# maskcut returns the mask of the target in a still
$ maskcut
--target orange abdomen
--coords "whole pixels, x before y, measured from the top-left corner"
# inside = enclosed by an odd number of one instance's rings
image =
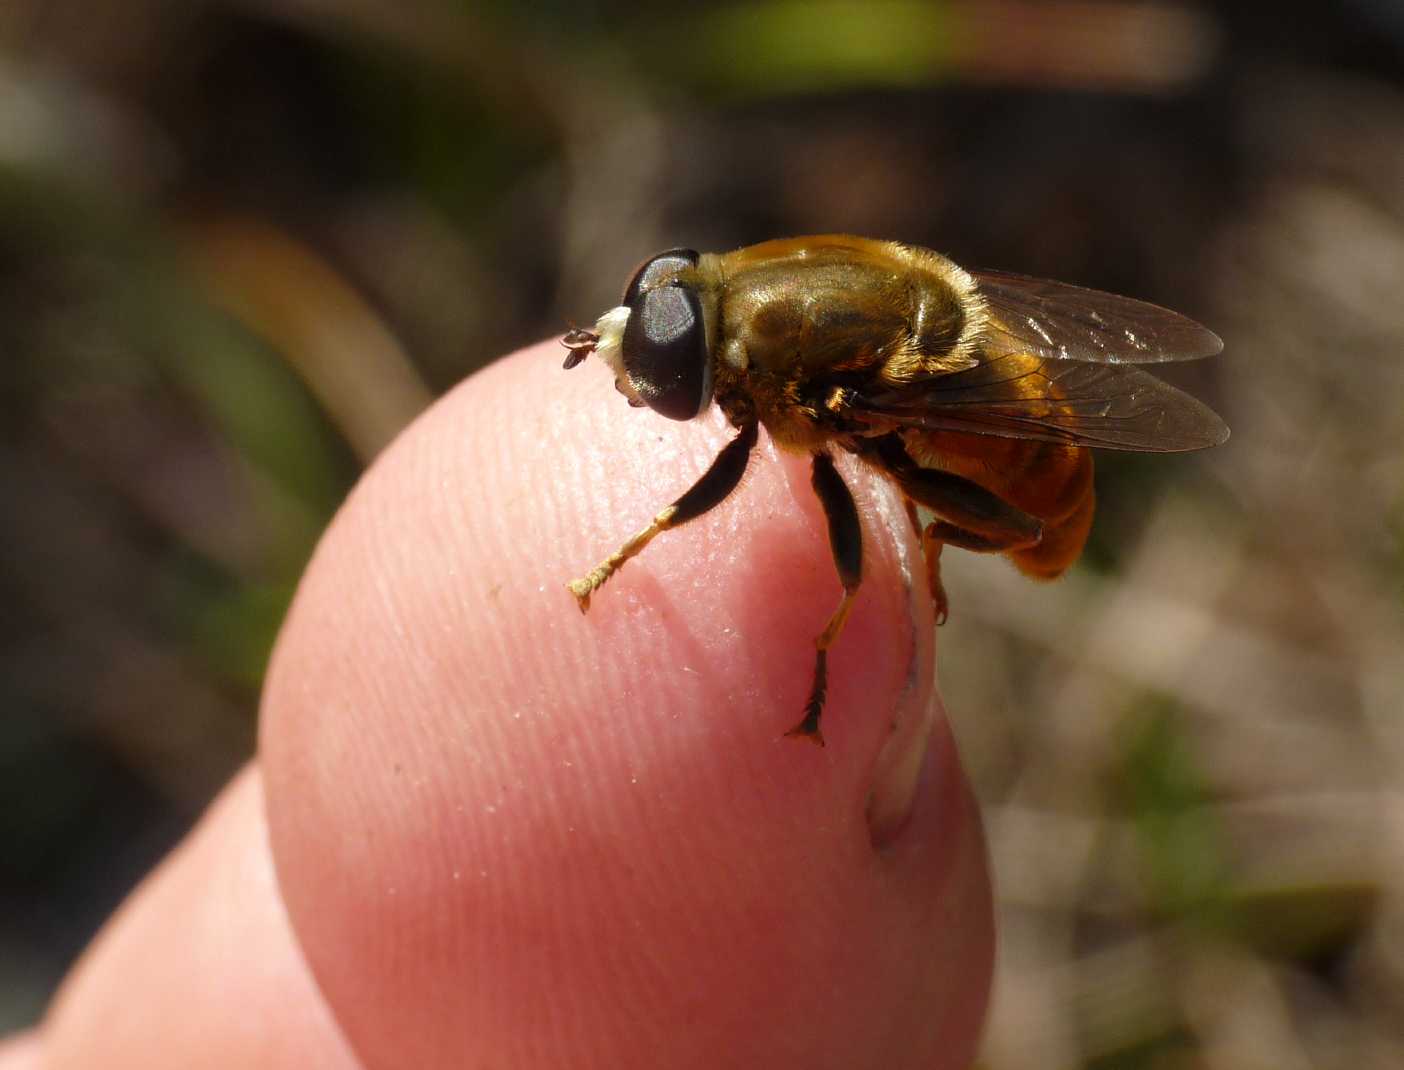
[[[1092,453],[1087,448],[1027,440],[948,432],[928,432],[920,435],[920,450],[913,451],[920,463],[964,476],[1044,523],[1043,539],[1037,546],[1005,554],[1022,572],[1039,579],[1053,579],[1065,571],[1080,555],[1090,530],[1095,505]]]

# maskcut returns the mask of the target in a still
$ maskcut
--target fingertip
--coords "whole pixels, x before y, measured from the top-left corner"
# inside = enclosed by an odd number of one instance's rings
[[[840,464],[869,520],[864,591],[833,654],[822,749],[782,737],[801,712],[814,667],[813,639],[840,594],[806,463],[763,443],[741,489],[719,508],[658,539],[599,591],[583,620],[567,587],[696,478],[733,434],[718,416],[680,425],[622,406],[597,365],[562,374],[549,344],[501,361],[448,396],[375,465],[320,546],[281,638],[266,690],[262,737],[275,856],[294,923],[325,991],[366,1056],[428,1067],[485,1059],[518,1065],[557,1065],[566,1050],[578,1065],[708,1065],[746,1051],[770,1066],[815,1065],[814,1052],[864,1061],[881,1036],[916,1030],[907,1053],[924,1051],[955,1027],[929,1000],[980,988],[978,925],[951,935],[919,887],[975,917],[988,893],[973,807],[922,810],[923,790],[912,786],[895,843],[925,842],[924,850],[874,852],[867,806],[893,733],[923,754],[931,735],[932,624],[910,577],[920,575],[901,502],[852,463]]]

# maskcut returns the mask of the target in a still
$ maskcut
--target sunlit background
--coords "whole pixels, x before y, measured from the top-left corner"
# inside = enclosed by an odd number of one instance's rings
[[[1289,6],[1095,2],[441,3],[382,0],[6,0],[0,12],[0,1029],[34,1022],[73,954],[251,752],[260,675],[285,604],[320,530],[361,469],[435,396],[489,360],[606,308],[639,258],[671,245],[721,250],[769,237],[836,229],[927,244],[966,264],[1044,275],[1144,297],[1192,314],[1223,335],[1227,353],[1175,377],[1225,414],[1235,433],[1227,447],[1197,457],[1108,457],[1100,462],[1100,514],[1089,554],[1064,583],[1034,587],[999,561],[949,553],[945,571],[955,613],[942,635],[941,682],[986,814],[1000,902],[1001,953],[983,1064],[991,1070],[1170,1067],[1378,1068],[1404,1066],[1404,72],[1404,5],[1383,0]]]

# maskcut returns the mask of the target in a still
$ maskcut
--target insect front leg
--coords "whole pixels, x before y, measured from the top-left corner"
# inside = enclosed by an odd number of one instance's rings
[[[862,580],[862,527],[857,508],[851,494],[828,454],[820,453],[813,457],[812,486],[826,514],[830,546],[836,569],[844,590],[840,603],[830,617],[823,631],[816,639],[816,658],[812,688],[803,719],[786,736],[807,739],[822,747],[825,743],[819,725],[827,690],[827,651],[842,632]]]
[[[657,535],[705,513],[723,501],[739,484],[758,438],[758,424],[751,422],[742,426],[738,435],[721,451],[701,478],[683,495],[656,515],[650,524],[627,541],[612,555],[584,576],[566,585],[575,596],[582,612],[588,612],[591,594],[602,585],[627,561],[638,554]]]

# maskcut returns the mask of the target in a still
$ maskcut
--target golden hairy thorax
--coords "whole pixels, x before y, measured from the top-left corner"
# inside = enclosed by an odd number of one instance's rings
[[[826,399],[815,392],[815,385],[861,374],[871,382],[894,385],[971,366],[985,313],[972,281],[958,266],[932,252],[895,243],[838,235],[771,241],[729,253],[703,256],[696,270],[701,290],[716,297],[717,334],[726,341],[718,359],[717,396],[724,409],[734,408],[740,391],[780,445],[801,450],[818,447],[824,439],[816,425]]]
[[[900,244],[839,235],[770,241],[725,254],[701,257],[697,271],[700,286],[715,297],[715,322],[725,346],[717,361],[717,400],[737,423],[757,416],[780,446],[800,452],[829,446],[844,416],[843,382],[893,386],[970,368],[984,353],[987,312],[970,275],[937,253]],[[1008,556],[1026,573],[1043,579],[1061,574],[1080,553],[1089,529],[1094,505],[1091,452],[1079,446],[951,432],[937,433],[909,429],[902,437],[917,464],[961,475],[1043,522],[1045,535],[1038,546],[1008,550]],[[1012,377],[1011,393],[1024,389],[1056,397],[1037,376]],[[1038,361],[1016,355],[1006,358],[1032,371]]]

